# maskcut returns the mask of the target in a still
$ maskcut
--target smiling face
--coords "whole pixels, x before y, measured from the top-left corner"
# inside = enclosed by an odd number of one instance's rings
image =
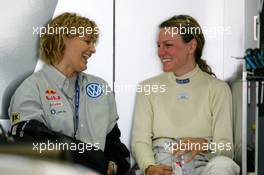
[[[70,76],[70,75],[81,72],[87,69],[87,65],[88,61],[92,54],[96,52],[95,45],[95,39],[91,36],[81,37],[75,36],[77,37],[70,38],[66,38],[65,43],[65,48],[62,59],[56,67],[60,70],[65,74]]]
[[[95,22],[85,17],[72,13],[66,12],[56,17],[47,24],[46,29],[50,27],[56,29],[55,33],[44,32],[44,33],[40,38],[40,56],[43,61],[47,64],[53,66],[66,76],[70,77],[79,72],[83,71],[87,68],[86,64],[88,59],[95,51],[95,43],[99,35],[99,30]],[[76,32],[71,32],[74,28]],[[78,30],[82,28],[84,30]]]
[[[197,44],[196,40],[194,39],[187,43],[186,43],[182,40],[181,36],[177,34],[172,36],[171,34],[167,33],[165,29],[161,29],[159,33],[157,44],[158,46],[158,55],[160,58],[161,62],[163,66],[163,71],[166,72],[173,72],[178,76],[184,75],[185,74],[192,70],[195,66],[196,65],[195,61],[194,54]]]

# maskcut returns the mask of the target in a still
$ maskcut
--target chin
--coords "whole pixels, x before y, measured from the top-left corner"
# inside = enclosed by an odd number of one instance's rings
[[[172,72],[173,70],[172,69],[163,67],[163,72]]]
[[[87,65],[84,65],[81,67],[81,71],[83,71],[87,69]]]

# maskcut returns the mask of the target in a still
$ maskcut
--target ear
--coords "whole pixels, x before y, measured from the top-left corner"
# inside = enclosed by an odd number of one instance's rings
[[[194,54],[196,50],[197,46],[197,44],[198,44],[196,39],[194,38],[187,44],[189,45],[188,50],[190,54]]]

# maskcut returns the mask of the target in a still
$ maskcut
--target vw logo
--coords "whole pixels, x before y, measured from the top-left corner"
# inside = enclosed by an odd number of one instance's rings
[[[91,83],[87,85],[86,88],[86,92],[88,96],[92,98],[96,98],[100,96],[103,92],[103,90],[101,86],[97,83]]]

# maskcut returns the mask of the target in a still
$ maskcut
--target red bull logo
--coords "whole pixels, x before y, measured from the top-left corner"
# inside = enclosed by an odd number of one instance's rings
[[[56,91],[52,89],[49,89],[45,91],[47,101],[48,100],[53,100],[51,101],[57,100],[61,100],[61,97],[59,95],[55,95],[58,93]]]
[[[56,94],[56,91],[51,89],[47,89],[49,90],[46,90],[46,94]]]

